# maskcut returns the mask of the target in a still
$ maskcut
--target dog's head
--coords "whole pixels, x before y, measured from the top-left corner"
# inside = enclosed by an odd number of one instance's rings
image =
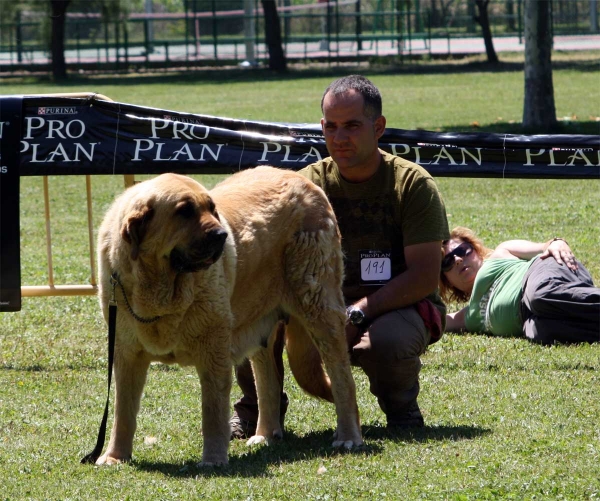
[[[135,191],[127,207],[121,228],[121,236],[130,246],[130,260],[158,261],[163,264],[167,264],[177,273],[195,272],[209,267],[217,261],[223,252],[227,234],[220,222],[219,215],[208,191],[200,184],[188,177],[174,174],[165,174],[135,186]]]

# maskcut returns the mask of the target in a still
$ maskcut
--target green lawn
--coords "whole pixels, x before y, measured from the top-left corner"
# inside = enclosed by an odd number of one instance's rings
[[[64,500],[95,499],[135,500],[208,499],[380,500],[596,499],[600,497],[600,345],[539,347],[520,339],[447,334],[424,355],[420,402],[427,424],[423,430],[392,435],[385,431],[385,421],[361,371],[355,371],[366,449],[343,454],[329,447],[336,417],[332,406],[305,396],[287,373],[286,386],[291,402],[286,421],[286,438],[272,447],[248,447],[242,442],[231,443],[229,467],[206,471],[197,467],[202,447],[199,382],[193,369],[152,365],[143,398],[132,463],[108,469],[79,465],[79,459],[93,448],[106,394],[106,332],[95,297],[24,298],[22,312],[0,315],[0,499]],[[31,80],[7,81],[2,87],[3,94],[95,91],[122,102],[181,111],[260,120],[318,122],[321,91],[343,70],[327,69],[278,77],[265,72],[170,75],[155,77],[88,78],[60,87]],[[478,231],[490,247],[510,237],[544,240],[554,236],[565,237],[600,284],[600,180],[522,180],[438,178],[452,225],[466,225]],[[413,75],[402,69],[362,71],[381,87],[389,127],[471,131],[476,121],[480,130],[519,130],[522,106],[523,72],[507,63],[506,71],[489,72],[485,66],[449,68],[434,65],[417,67]],[[55,282],[86,283],[89,277],[83,177],[50,177]],[[565,130],[592,133],[600,125],[599,54],[591,54],[591,63],[565,64],[553,73],[558,117],[572,117]],[[44,218],[40,177],[21,178],[22,274],[24,285],[42,284],[46,280]],[[101,176],[93,180],[95,228],[114,195],[123,188],[120,177]],[[220,178],[197,177],[209,187]],[[234,385],[232,400],[240,394]]]

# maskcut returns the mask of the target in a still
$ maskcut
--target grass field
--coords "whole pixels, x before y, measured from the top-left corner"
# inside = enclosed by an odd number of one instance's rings
[[[229,467],[207,471],[197,468],[202,446],[199,383],[192,369],[152,365],[143,398],[132,463],[108,469],[79,465],[79,459],[93,448],[106,394],[106,332],[95,297],[24,299],[22,312],[0,315],[0,500],[133,499],[316,499],[431,499],[538,499],[600,499],[600,345],[537,347],[520,338],[495,338],[473,335],[446,335],[423,356],[420,403],[427,424],[423,430],[391,435],[361,370],[355,372],[366,449],[343,454],[330,448],[335,418],[332,406],[304,396],[287,372],[285,385],[291,401],[284,440],[272,447],[248,447],[242,442],[231,443]],[[60,87],[33,80],[8,81],[2,85],[3,94],[94,91],[118,101],[173,110],[260,120],[315,122],[320,118],[319,103],[324,86],[347,69],[298,72],[283,78],[260,72],[84,79]],[[557,235],[566,238],[600,283],[600,180],[519,180],[438,178],[446,202],[450,226],[465,225],[478,231],[490,247],[510,237],[544,240]],[[502,71],[489,72],[486,65],[420,66],[414,75],[404,70],[360,69],[381,88],[389,127],[472,131],[476,121],[478,130],[520,132],[523,78],[518,62],[508,62]],[[50,177],[55,283],[86,283],[89,274],[83,177]],[[563,123],[566,132],[600,133],[599,53],[557,66],[554,75],[558,117],[571,117]],[[24,286],[46,281],[44,221],[40,178],[21,178],[22,270]],[[93,180],[95,228],[123,181],[117,177],[104,176]],[[220,179],[216,176],[198,178],[209,187]],[[231,399],[240,395],[235,385]]]

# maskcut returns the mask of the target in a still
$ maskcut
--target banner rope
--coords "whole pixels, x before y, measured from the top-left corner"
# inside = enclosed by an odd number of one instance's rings
[[[505,147],[506,142],[507,134],[505,134],[503,140],[503,148],[504,164],[502,174],[502,179],[505,179],[505,171],[507,163],[506,146]]]
[[[116,162],[117,152],[119,137],[119,127],[120,123],[121,107],[120,103],[117,103],[118,107],[117,118],[116,130],[115,135],[115,142],[113,154],[113,175],[115,175],[116,167]]]

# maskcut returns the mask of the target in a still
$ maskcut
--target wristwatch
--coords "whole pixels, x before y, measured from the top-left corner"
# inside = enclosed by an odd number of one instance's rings
[[[346,311],[349,323],[357,327],[364,328],[369,324],[368,320],[366,316],[363,311],[359,308],[352,305],[347,308]]]

